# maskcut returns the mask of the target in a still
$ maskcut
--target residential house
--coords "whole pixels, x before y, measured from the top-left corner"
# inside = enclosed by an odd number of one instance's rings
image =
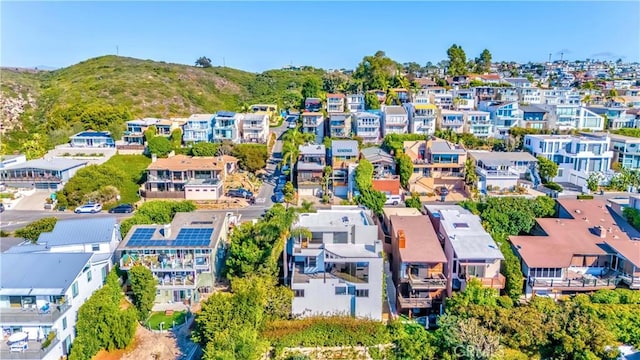
[[[225,177],[237,170],[237,159],[231,156],[226,155],[215,157],[192,157],[184,155],[177,155],[163,159],[156,159],[146,168],[147,178],[142,195],[146,198],[176,198],[196,200],[215,200],[224,195],[223,186]]]
[[[492,237],[482,227],[480,217],[457,205],[426,205],[425,207],[442,245],[447,259],[447,268],[444,274],[447,280],[447,295],[451,295],[453,291],[464,291],[468,282],[473,278],[478,279],[483,286],[496,289],[503,289],[505,285],[505,278],[500,272],[501,263],[504,259],[503,255]]]
[[[228,141],[236,143],[240,141],[240,125],[243,120],[243,115],[234,112],[226,111],[218,111],[214,117],[212,130],[213,134],[213,141],[217,142]]]
[[[18,154],[14,155],[1,155],[0,158],[0,169],[3,169],[7,167],[24,163],[27,161],[26,156],[25,154]]]
[[[395,92],[397,96],[400,103],[401,104],[405,104],[411,101],[410,94],[410,93],[407,89],[401,88],[395,88],[393,89],[389,89],[394,92]]]
[[[301,131],[304,133],[311,133],[316,135],[315,142],[319,144],[323,142],[325,131],[325,126],[324,117],[322,113],[318,112],[303,112],[301,116],[302,120],[302,124]]]
[[[588,108],[573,104],[564,104],[562,105],[557,105],[551,108],[553,110],[552,114],[555,121],[555,128],[559,130],[569,130],[578,129],[596,131],[603,131],[605,124],[604,117],[589,109]]]
[[[410,128],[411,133],[428,135],[432,135],[435,133],[437,117],[437,107],[432,104],[419,104],[409,103],[404,105],[407,112],[410,125],[409,130]]]
[[[591,134],[584,133],[579,136],[563,135],[525,135],[524,142],[524,148],[536,157],[542,156],[558,164],[558,175],[551,181],[558,182],[566,182],[583,188],[583,191],[587,192],[587,179],[592,172],[599,172],[610,177],[613,152],[609,148],[610,139],[607,135]]]
[[[446,91],[444,92],[435,92],[432,96],[433,100],[433,104],[434,104],[440,109],[452,109],[453,107],[453,96],[451,92]]]
[[[455,133],[463,133],[465,129],[465,123],[464,114],[462,111],[450,110],[441,110],[440,114],[439,125],[440,129],[445,130],[449,130]]]
[[[327,94],[327,112],[330,113],[343,113],[345,108],[345,95],[343,94]]]
[[[548,111],[542,107],[537,105],[521,105],[519,109],[523,112],[521,123],[518,125],[523,128],[540,130],[545,129],[549,129],[553,127],[549,123],[549,119],[547,115]]]
[[[305,111],[310,112],[318,112],[322,110],[322,103],[321,99],[317,98],[306,98],[304,103],[304,107]]]
[[[183,127],[183,140],[184,144],[202,142],[209,142],[213,141],[213,125],[215,114],[192,114],[187,120]]]
[[[146,131],[152,126],[156,126],[161,120],[156,118],[145,118],[128,121],[126,122],[126,126],[127,130],[123,134],[123,140],[126,144],[133,145],[144,145],[145,142],[144,133]]]
[[[612,165],[617,162],[621,168],[625,168],[631,170],[640,170],[640,138],[633,137],[614,134],[609,134],[610,144],[610,148],[613,152]]]
[[[444,302],[448,281],[445,275],[448,261],[435,231],[427,216],[421,215],[417,216],[389,216],[392,252],[390,256],[390,266],[397,295],[395,301],[399,313],[414,316],[424,316],[432,313],[439,314],[443,312]]]
[[[209,294],[213,292],[215,281],[219,276],[224,262],[226,244],[230,226],[237,221],[232,213],[198,212],[177,213],[170,224],[150,225],[134,225],[117,249],[119,260],[120,270],[127,271],[136,265],[140,264],[150,269],[157,284],[155,302],[163,304],[170,303],[183,303],[189,305],[199,301],[204,294]]]
[[[383,136],[390,134],[404,134],[408,133],[409,127],[408,114],[404,107],[400,106],[385,106],[382,108],[383,118],[383,132]]]
[[[0,345],[0,358],[5,359],[15,358],[56,360],[68,356],[75,335],[75,327],[79,308],[103,283],[103,279],[91,266],[92,253],[76,252],[78,253],[29,252],[25,253],[4,253],[0,262],[0,324],[5,340]],[[43,340],[49,337],[51,333],[55,334],[50,344],[44,348]],[[14,342],[5,341],[13,336]]]
[[[251,112],[255,113],[260,112],[266,112],[269,116],[270,118],[275,116],[278,115],[278,106],[275,104],[255,104],[250,106],[250,108]]]
[[[269,132],[269,114],[266,112],[257,112],[255,113],[244,114],[242,118],[242,140],[247,142],[267,143]]]
[[[477,189],[484,193],[494,190],[508,189],[512,189],[523,184],[525,173],[529,175],[534,187],[540,184],[539,177],[537,173],[537,159],[527,152],[501,152],[479,151],[468,151],[468,156],[474,161],[477,177]]]
[[[380,104],[385,104],[386,102],[386,92],[382,90],[369,90],[368,93],[372,93],[372,94],[376,95],[377,98]]]
[[[518,236],[509,236],[512,248],[521,261],[522,271],[526,279],[526,295],[552,295],[573,294],[579,292],[591,292],[601,289],[613,289],[622,281],[632,288],[640,289],[640,242],[634,240],[640,234],[617,215],[612,214],[610,209],[604,202],[597,200],[582,200],[560,199],[558,203],[559,218],[536,218],[537,226],[532,235]]]
[[[96,148],[115,147],[115,142],[108,131],[93,131],[89,130],[78,133],[70,137],[70,143],[71,147],[86,148]]]
[[[312,145],[299,145],[299,158],[296,165],[297,173],[297,186],[299,195],[317,196],[321,195],[324,186],[322,181],[325,181],[324,174],[324,169],[326,165],[326,149],[324,145],[310,144]],[[328,179],[326,181],[328,185]]]
[[[614,104],[614,106],[593,106],[587,107],[587,110],[598,115],[602,117],[606,116],[608,123],[608,128],[612,129],[627,128],[633,128],[637,127],[634,115],[628,113],[629,108],[621,106],[623,104]]]
[[[500,87],[495,89],[496,96],[496,100],[502,102],[510,103],[513,102],[518,102],[519,100],[519,96],[518,92],[516,88],[504,87]]]
[[[492,136],[494,132],[493,125],[490,117],[490,113],[483,111],[465,111],[465,122],[467,125],[467,131],[477,137],[482,138],[486,138]]]
[[[335,112],[328,114],[329,120],[329,125],[330,137],[335,138],[347,138],[351,136],[352,122],[352,116],[348,113],[339,113]]]
[[[349,112],[364,112],[365,110],[365,99],[364,94],[347,94],[346,97],[347,108]]]
[[[56,191],[62,188],[67,181],[81,168],[87,165],[88,161],[60,158],[53,158],[49,159],[38,159],[15,163],[8,165],[0,170],[0,179],[7,187],[23,188],[27,188]]]
[[[475,106],[475,91],[472,89],[456,89],[452,91],[453,101],[452,99],[453,110],[474,110]]]
[[[498,88],[491,86],[480,86],[472,88],[475,92],[476,105],[483,101],[495,101],[497,97],[497,91],[496,91]]]
[[[355,317],[382,320],[383,284],[383,267],[382,244],[378,237],[378,228],[369,211],[355,206],[334,206],[329,210],[319,210],[315,213],[301,213],[293,228],[306,228],[312,233],[311,239],[302,237],[291,239],[287,246],[287,252],[289,256],[290,282],[294,295],[292,303],[292,315],[300,317],[341,314]]]
[[[454,144],[442,139],[433,138],[428,140],[406,141],[403,143],[404,153],[410,157],[413,163],[414,171],[409,181],[410,191],[431,192],[438,188],[443,186],[451,189],[462,189],[464,185],[464,168],[467,156],[464,148],[458,144]]]
[[[353,129],[356,135],[361,138],[364,143],[378,143],[381,137],[380,135],[381,121],[380,116],[374,113],[368,112],[356,112],[351,114],[352,124]]]
[[[361,159],[366,159],[373,165],[374,169],[372,184],[373,189],[380,191],[388,195],[400,195],[401,191],[400,179],[395,170],[396,166],[395,160],[392,155],[388,153],[384,150],[378,147],[369,147],[361,150],[360,155]]]
[[[390,220],[392,216],[400,216],[404,217],[411,216],[420,216],[424,215],[421,211],[415,208],[399,207],[384,207],[382,210],[382,221],[378,221],[379,231],[379,235],[377,236],[381,239],[384,239],[383,247],[386,254],[391,254],[393,251],[392,245],[391,230],[391,222]]]
[[[522,111],[520,110],[517,102],[504,103],[504,102],[490,102],[480,102],[479,106],[479,110],[489,112],[494,129],[494,134],[498,137],[504,137],[508,135],[510,129],[520,123],[522,118]]]
[[[341,197],[350,196],[353,189],[353,178],[359,157],[358,142],[354,140],[333,140],[331,143],[331,155],[332,177],[333,194]]]

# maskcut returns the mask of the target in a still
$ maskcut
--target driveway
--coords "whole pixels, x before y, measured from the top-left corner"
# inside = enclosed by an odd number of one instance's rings
[[[13,206],[8,211],[22,210],[39,211],[44,210],[44,205],[47,198],[49,198],[52,192],[45,190],[37,190],[31,194],[23,197]]]

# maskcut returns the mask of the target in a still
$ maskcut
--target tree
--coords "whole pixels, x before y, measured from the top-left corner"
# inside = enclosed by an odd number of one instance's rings
[[[465,75],[467,74],[467,64],[466,55],[462,47],[454,43],[447,51],[447,55],[449,59],[449,65],[447,73],[452,76]]]
[[[174,147],[174,148],[178,148],[181,146],[182,142],[182,136],[183,134],[181,129],[179,128],[175,128],[171,133],[170,139]]]
[[[375,190],[371,188],[371,189],[360,190],[360,195],[356,197],[356,201],[371,210],[374,214],[378,215],[382,214],[382,210],[386,201],[386,195],[379,191]]]
[[[599,184],[604,180],[604,176],[602,173],[598,172],[591,172],[588,177],[586,181],[587,187],[589,191],[593,192],[597,191]]]
[[[250,172],[255,172],[265,167],[268,156],[267,146],[263,144],[237,144],[233,149],[233,155],[239,159],[239,166],[243,169]]]
[[[541,177],[545,183],[550,182],[557,176],[558,170],[558,165],[553,161],[539,155],[538,160],[538,167],[539,173]]]
[[[347,86],[349,80],[348,76],[342,73],[338,72],[327,73],[323,74],[322,79],[322,90],[328,93],[336,93],[342,91],[344,91]]]
[[[58,197],[66,200],[68,206],[73,206],[78,205],[87,200],[91,200],[96,201],[101,200],[111,200],[119,193],[117,189],[122,188],[129,180],[130,176],[122,169],[109,164],[104,164],[100,165],[90,165],[78,170],[74,176],[67,182],[62,190],[58,192]]]
[[[36,243],[41,233],[46,232],[51,232],[54,228],[58,218],[52,217],[48,217],[46,218],[42,218],[33,222],[29,224],[25,227],[15,231],[15,235],[24,239],[29,240],[33,243]]]
[[[323,168],[322,185],[322,194],[325,195],[328,193],[329,186],[332,178],[333,170],[331,166],[326,166]]]
[[[380,109],[381,104],[376,94],[375,93],[367,92],[365,95],[365,108],[369,110],[373,110]]]
[[[166,157],[174,149],[171,143],[166,137],[160,136],[156,136],[152,138],[152,139],[148,141],[147,146],[149,153],[157,155],[159,157]]]
[[[154,278],[152,272],[146,267],[142,265],[135,265],[128,271],[128,277],[133,295],[133,301],[138,313],[138,319],[141,321],[145,320],[148,316],[153,306],[156,295],[156,288],[157,282]]]
[[[445,315],[440,317],[440,324],[444,348],[450,348],[456,359],[485,360],[493,359],[501,348],[499,335],[490,331],[483,327],[477,319],[473,318],[459,318],[453,315]]]
[[[295,189],[292,182],[286,182],[283,188],[283,192],[285,200],[287,203],[291,203],[294,201],[295,193]]]
[[[492,56],[488,49],[484,49],[480,55],[480,57],[475,59],[476,67],[476,71],[480,72],[481,73],[486,73],[490,72],[491,68],[491,64]]]
[[[419,194],[415,192],[413,192],[410,197],[405,199],[405,206],[410,208],[414,208],[420,211],[422,211],[422,205]]]
[[[465,162],[464,173],[465,184],[473,188],[477,187],[477,178],[476,167],[474,162],[471,158],[467,158]]]
[[[35,133],[31,135],[30,139],[23,142],[20,148],[21,153],[25,154],[26,158],[30,160],[40,158],[44,156],[47,152],[46,143],[46,139],[42,137],[39,133]]]
[[[155,125],[151,125],[145,130],[143,134],[146,142],[148,142],[156,136],[157,136],[157,129]]]
[[[388,105],[400,105],[400,101],[397,93],[393,90],[389,90],[386,95],[385,100],[385,104]]]
[[[362,83],[363,91],[374,90],[379,90],[386,91],[388,88],[392,77],[397,75],[402,66],[388,57],[386,55],[383,51],[378,51],[372,56],[365,56],[361,62],[357,67],[353,75],[354,79]]]
[[[399,321],[394,321],[389,327],[389,331],[393,340],[394,347],[393,354],[396,359],[412,359],[419,360],[436,359],[436,349],[435,345],[436,341],[435,336],[430,333],[422,326],[411,324],[403,324]]]
[[[207,68],[212,67],[212,62],[210,58],[203,56],[201,56],[195,61],[195,65],[203,68]]]
[[[310,201],[304,200],[303,200],[301,205],[298,209],[298,212],[303,213],[314,213],[317,211],[314,206],[314,203]]]
[[[316,77],[308,77],[303,83],[301,92],[303,99],[312,98],[319,98],[322,90],[322,84],[321,80]]]
[[[413,163],[410,157],[401,152],[396,155],[396,161],[401,184],[404,188],[408,188],[410,178],[413,173]]]
[[[206,142],[199,142],[194,144],[191,148],[190,152],[192,156],[203,157],[208,156],[206,157],[211,157],[216,156],[219,148],[219,144]]]

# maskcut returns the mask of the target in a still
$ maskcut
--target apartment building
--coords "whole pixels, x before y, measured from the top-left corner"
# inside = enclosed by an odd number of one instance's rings
[[[299,145],[299,158],[296,165],[297,175],[297,187],[300,195],[309,195],[316,196],[320,195],[323,189],[324,169],[327,164],[326,161],[326,149],[324,145],[319,145],[314,144],[310,145]]]
[[[490,113],[483,111],[467,111],[464,113],[465,117],[465,122],[467,126],[467,131],[477,137],[482,138],[486,138],[491,136],[494,132],[493,125],[490,118]]]
[[[438,110],[436,106],[432,104],[423,104],[409,103],[405,105],[410,125],[410,129],[411,133],[428,135],[432,135],[435,133],[437,118],[437,114]]]
[[[382,108],[383,118],[383,137],[389,134],[404,134],[408,133],[409,127],[409,123],[408,116],[407,112],[404,107],[400,106],[385,106]]]
[[[468,281],[473,278],[478,279],[483,286],[496,289],[503,289],[505,285],[505,278],[500,272],[501,263],[504,259],[503,255],[492,237],[483,229],[479,216],[472,214],[467,210],[457,205],[426,205],[425,207],[442,245],[447,259],[447,264],[445,275],[447,282],[447,295],[451,295],[453,291],[464,291]]]
[[[0,262],[0,327],[6,340],[0,344],[0,359],[34,359],[57,360],[68,355],[75,336],[75,326],[79,308],[103,283],[103,278],[92,266],[93,253],[78,252],[74,253],[46,252],[4,253]],[[43,347],[43,341],[53,333],[53,339],[48,346]]]
[[[381,126],[381,119],[379,115],[369,112],[357,112],[351,114],[352,124],[355,135],[361,138],[364,143],[378,143],[381,138],[380,130]]]
[[[345,110],[345,95],[341,94],[327,94],[326,99],[326,103],[327,103],[326,107],[328,113],[343,113]]]
[[[529,174],[534,187],[540,184],[539,176],[537,173],[537,159],[527,152],[501,152],[479,151],[468,151],[468,156],[474,161],[477,177],[477,189],[484,193],[504,189],[511,189],[522,184],[525,179],[525,174]]]
[[[449,130],[456,133],[463,133],[465,129],[465,123],[464,114],[462,111],[452,110],[441,110],[440,115],[440,119],[439,123],[440,129],[445,130]]]
[[[329,125],[329,129],[330,137],[335,138],[347,138],[351,136],[352,124],[352,119],[350,113],[341,113],[335,112],[333,113],[329,113],[328,117]]]
[[[257,112],[242,115],[241,138],[245,142],[267,143],[269,132],[269,114],[266,112]]]
[[[186,121],[186,122],[183,126],[183,140],[184,144],[202,142],[211,142],[213,139],[213,125],[215,114],[192,114]]]
[[[347,94],[346,97],[346,102],[348,111],[352,113],[357,112],[364,112],[365,110],[365,98],[364,94]]]
[[[612,215],[610,209],[604,202],[597,200],[580,200],[562,199],[558,201],[559,218],[542,218],[536,220],[539,228],[533,235],[513,236],[509,238],[515,252],[521,260],[522,270],[526,280],[526,295],[553,295],[572,294],[580,292],[591,292],[601,289],[611,289],[623,283],[634,289],[640,289],[640,242],[635,240],[640,234],[620,217]]]
[[[152,225],[135,225],[119,245],[117,251],[121,271],[128,271],[134,266],[140,264],[150,269],[157,283],[155,303],[180,303],[191,304],[199,300],[205,294],[212,293],[216,278],[220,273],[225,257],[225,250],[229,227],[238,221],[232,213],[193,212],[189,213],[177,213],[170,224]]]
[[[304,133],[310,133],[316,136],[315,142],[318,144],[322,144],[325,134],[325,122],[323,114],[319,112],[303,112],[301,115],[302,122],[301,131]]]
[[[224,195],[223,188],[224,180],[226,176],[236,171],[238,160],[234,157],[226,155],[215,157],[194,157],[183,155],[177,155],[172,157],[161,159],[152,159],[152,163],[148,166],[146,171],[147,175],[142,196],[146,198],[170,198],[200,200],[215,200]]]
[[[294,295],[292,302],[292,315],[300,317],[341,314],[361,318],[382,320],[383,284],[383,268],[382,243],[378,238],[378,228],[368,210],[352,206],[334,206],[329,210],[319,210],[315,213],[305,213],[300,215],[293,228],[307,228],[311,233],[312,237],[291,239],[287,247],[289,258],[290,282]]]
[[[225,141],[230,141],[236,143],[240,141],[240,126],[243,120],[243,114],[227,111],[218,111],[214,117],[213,122],[212,131],[213,141],[220,142]]]
[[[330,151],[331,155],[332,177],[332,184],[334,196],[347,197],[353,189],[353,178],[359,157],[358,142],[354,140],[333,140],[331,143],[331,147]]]
[[[634,170],[640,170],[640,138],[626,136],[613,134],[609,134],[610,142],[610,148],[613,152],[612,164],[617,163],[623,168]]]
[[[610,138],[606,135],[600,135],[583,133],[579,136],[563,135],[525,135],[524,142],[524,148],[536,157],[541,156],[553,161],[559,166],[558,174],[552,181],[557,182],[567,182],[583,188],[587,192],[586,181],[592,172],[599,172],[606,175],[610,173],[611,164],[614,155],[610,148]]]
[[[445,274],[447,269],[447,259],[436,233],[428,217],[423,215],[413,216],[405,216],[391,215],[389,219],[392,252],[390,258],[392,275],[397,297],[395,301],[399,313],[414,316],[424,316],[433,313],[440,314],[443,310],[448,280]]]
[[[521,122],[522,114],[517,102],[481,102],[479,105],[479,110],[489,112],[494,130],[494,135],[497,137],[502,137],[507,136],[511,127],[517,126]]]

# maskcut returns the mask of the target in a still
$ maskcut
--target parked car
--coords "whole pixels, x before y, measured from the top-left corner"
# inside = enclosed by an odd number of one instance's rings
[[[88,203],[86,204],[76,208],[74,212],[79,214],[80,213],[97,213],[102,211],[102,204],[98,203]]]
[[[284,201],[284,195],[282,192],[278,191],[279,192],[275,192],[272,199],[274,203],[283,203]]]
[[[386,195],[387,199],[386,200],[385,205],[398,205],[401,201],[402,203],[402,196],[400,195]]]
[[[134,209],[133,205],[129,204],[121,204],[113,208],[112,208],[107,212],[111,213],[131,213],[135,210]]]
[[[284,188],[285,183],[284,182],[280,182],[275,186],[274,191],[275,192],[282,192]]]
[[[227,192],[227,196],[230,197],[237,197],[247,199],[253,198],[253,194],[252,192],[242,188],[238,188],[240,189],[232,189]]]
[[[0,213],[4,212],[5,211],[5,207],[3,203],[0,203]]]

